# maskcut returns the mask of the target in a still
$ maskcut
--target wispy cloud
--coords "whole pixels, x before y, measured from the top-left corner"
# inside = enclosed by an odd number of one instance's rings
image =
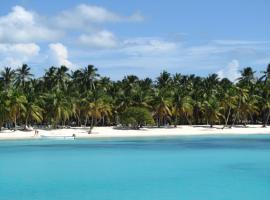
[[[269,42],[267,41],[257,41],[241,40],[213,40],[213,43],[220,45],[254,45],[269,44]]]
[[[138,22],[143,21],[143,16],[138,12],[133,13],[129,16],[123,16],[109,10],[103,7],[83,4],[81,4],[70,10],[66,10],[60,13],[56,18],[56,22],[58,26],[70,29],[76,28],[87,29],[92,28],[93,25],[105,23],[110,22]]]

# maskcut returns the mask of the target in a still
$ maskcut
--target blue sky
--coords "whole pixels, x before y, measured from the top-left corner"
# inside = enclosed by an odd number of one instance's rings
[[[197,1],[193,0],[161,0],[157,1],[151,0],[145,1],[141,0],[133,1],[112,0],[86,1],[64,0],[52,1],[16,0],[2,0],[0,4],[0,68],[7,66],[17,67],[23,63],[29,63],[36,75],[42,74],[46,68],[52,65],[58,66],[65,63],[71,70],[93,64],[97,67],[102,75],[110,76],[114,79],[118,79],[128,74],[133,74],[143,77],[149,76],[154,78],[164,69],[174,73],[206,75],[210,73],[218,73],[220,77],[227,77],[233,80],[239,75],[239,70],[247,66],[251,66],[258,72],[262,71],[270,61],[270,11],[270,0],[223,0],[218,1],[212,0]]]

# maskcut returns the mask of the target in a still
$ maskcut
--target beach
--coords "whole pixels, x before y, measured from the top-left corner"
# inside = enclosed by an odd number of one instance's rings
[[[138,130],[127,129],[121,129],[114,127],[94,127],[91,134],[88,134],[89,127],[77,127],[58,129],[35,129],[38,131],[38,135],[35,136],[35,130],[29,131],[15,130],[17,131],[9,130],[2,130],[0,133],[0,140],[25,139],[38,139],[43,136],[52,137],[56,136],[57,137],[73,136],[75,134],[76,138],[101,138],[124,137],[158,137],[162,136],[166,137],[168,136],[203,135],[214,135],[237,134],[270,134],[270,127],[262,128],[262,125],[247,125],[247,127],[240,126],[236,126],[231,128],[226,128],[222,129],[223,126],[219,125],[212,128],[206,125],[190,125],[188,126],[167,127],[155,128],[157,127],[149,128],[142,128]]]

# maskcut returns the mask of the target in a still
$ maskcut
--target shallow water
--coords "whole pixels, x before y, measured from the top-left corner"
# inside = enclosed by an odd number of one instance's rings
[[[6,200],[13,199],[55,200],[63,199],[122,200],[177,200],[181,199],[192,200],[270,200],[270,135],[251,135],[243,136],[235,135],[233,136],[197,136],[166,138],[137,138],[63,141],[43,140],[15,141],[0,141],[0,199]]]

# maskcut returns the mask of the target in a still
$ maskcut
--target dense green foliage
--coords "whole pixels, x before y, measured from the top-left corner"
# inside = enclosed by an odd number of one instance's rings
[[[128,107],[124,112],[120,114],[120,123],[126,126],[132,125],[130,126],[133,128],[138,129],[144,125],[153,125],[154,123],[154,121],[150,111],[148,109],[141,107]]]
[[[41,78],[34,78],[29,67],[24,64],[21,68],[14,70],[10,68],[3,69],[0,73],[0,129],[2,126],[14,128],[18,125],[26,128],[30,125],[43,126],[78,126],[85,125],[93,128],[94,126],[117,125],[122,115],[129,114],[133,116],[127,119],[142,125],[142,121],[149,123],[148,114],[149,111],[157,126],[171,124],[175,125],[184,124],[208,124],[212,126],[216,124],[224,124],[224,126],[232,126],[236,124],[244,125],[247,123],[267,125],[270,115],[270,64],[265,71],[257,73],[259,77],[255,77],[255,73],[249,66],[241,71],[241,77],[234,83],[226,79],[219,79],[216,74],[212,74],[207,77],[201,77],[193,75],[171,74],[164,71],[154,80],[149,78],[141,79],[133,75],[127,76],[118,81],[112,81],[106,77],[101,77],[94,66],[90,65],[83,69],[70,71],[65,66],[49,68]],[[148,116],[141,121],[135,114],[143,113]]]

